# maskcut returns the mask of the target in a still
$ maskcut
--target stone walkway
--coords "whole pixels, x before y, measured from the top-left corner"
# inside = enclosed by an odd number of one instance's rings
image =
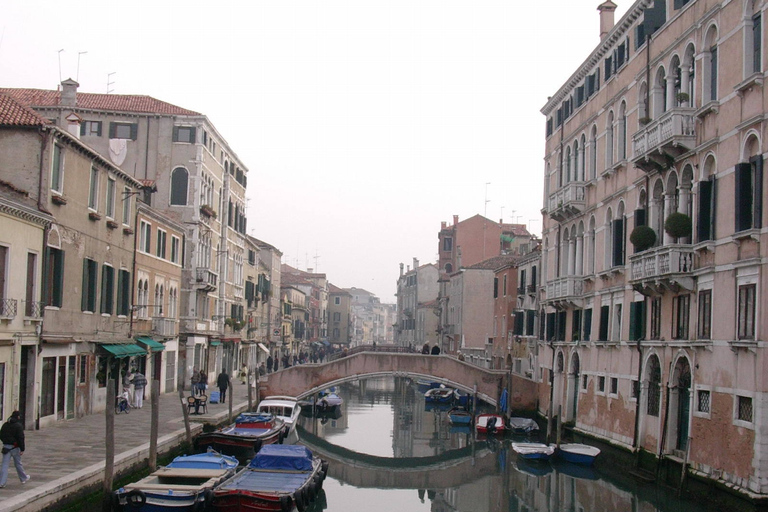
[[[26,511],[39,510],[65,496],[95,482],[102,482],[106,449],[105,444],[106,420],[102,413],[74,420],[64,421],[37,431],[26,431],[26,450],[22,459],[26,471],[32,478],[27,484],[21,484],[11,460],[8,482],[5,488],[0,489],[0,511]],[[142,409],[131,409],[129,414],[115,415],[115,462],[116,472],[122,467],[147,458],[149,446],[151,407],[147,399]],[[186,436],[183,419],[183,410],[177,393],[169,393],[160,396],[159,437],[158,444],[175,444]],[[193,435],[201,430],[204,422],[218,423],[227,420],[229,404],[209,404],[207,414],[190,415]],[[246,409],[248,404],[247,387],[238,381],[233,384],[234,397],[233,408],[234,415]],[[254,389],[253,398],[255,406],[256,396]]]

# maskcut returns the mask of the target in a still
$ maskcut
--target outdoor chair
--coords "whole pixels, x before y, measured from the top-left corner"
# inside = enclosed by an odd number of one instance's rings
[[[198,413],[202,414],[207,413],[207,408],[208,398],[206,395],[202,395],[198,397],[199,406],[198,404]]]

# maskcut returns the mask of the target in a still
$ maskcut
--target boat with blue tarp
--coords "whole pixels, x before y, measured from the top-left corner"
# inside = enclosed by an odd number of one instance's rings
[[[113,493],[112,502],[112,509],[116,511],[127,510],[134,512],[183,512],[210,509],[214,487],[233,475],[238,465],[238,459],[210,450],[205,453],[179,456],[166,466],[158,469],[146,477],[134,483],[126,485]]]
[[[281,444],[288,433],[288,429],[284,422],[273,414],[245,412],[238,415],[234,423],[220,429],[210,432],[203,432],[194,439],[194,444],[197,451],[203,451],[210,447],[224,454],[235,456],[242,462],[249,460],[260,450],[262,446],[273,444]]]
[[[470,425],[472,421],[472,415],[465,409],[458,407],[454,407],[448,411],[448,416],[449,420],[452,425]]]
[[[224,482],[215,489],[212,502],[215,510],[222,512],[286,512],[295,509],[302,512],[318,497],[328,470],[328,463],[313,455],[307,447],[298,445],[269,445],[263,447],[249,465]]]

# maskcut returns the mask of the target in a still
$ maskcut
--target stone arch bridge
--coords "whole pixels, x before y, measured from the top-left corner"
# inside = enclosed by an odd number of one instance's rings
[[[470,394],[476,391],[479,398],[493,405],[497,404],[502,391],[512,377],[510,408],[518,410],[530,410],[535,409],[538,383],[504,370],[489,370],[461,361],[451,356],[364,351],[322,363],[298,365],[260,377],[259,396],[284,395],[304,398],[332,386],[365,378],[388,376],[406,376],[440,382]]]

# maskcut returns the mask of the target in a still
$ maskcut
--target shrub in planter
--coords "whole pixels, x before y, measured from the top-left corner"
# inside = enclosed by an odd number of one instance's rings
[[[683,92],[679,92],[676,96],[677,101],[681,103],[689,101],[690,98],[688,93]]]
[[[656,232],[649,226],[642,225],[634,228],[630,236],[630,240],[638,252],[644,251],[652,247],[656,241]]]
[[[638,120],[641,125],[645,125],[649,124],[652,120],[652,118],[645,116],[646,117],[642,117]]]
[[[670,236],[674,238],[682,238],[689,237],[692,232],[692,220],[688,215],[678,212],[674,212],[667,217],[664,226],[665,232]]]

